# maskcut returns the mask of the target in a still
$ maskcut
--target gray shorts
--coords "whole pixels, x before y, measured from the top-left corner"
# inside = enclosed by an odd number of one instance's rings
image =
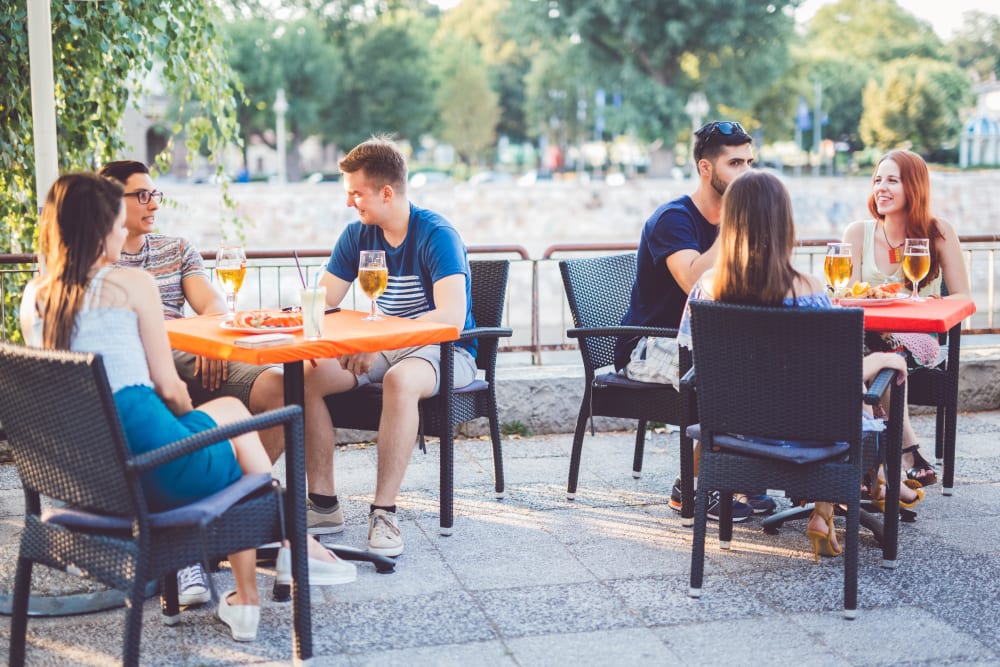
[[[196,356],[190,353],[174,350],[173,352],[176,368],[181,378],[186,382],[194,405],[197,406],[215,398],[223,396],[231,396],[237,398],[249,408],[249,404],[251,389],[258,376],[271,366],[265,365],[258,365],[232,361],[228,362],[228,377],[216,391],[211,391],[203,388],[200,376],[195,376],[194,372]]]
[[[359,387],[372,382],[381,382],[387,372],[390,368],[406,358],[418,358],[426,360],[434,369],[436,376],[434,391],[432,395],[436,395],[440,388],[440,345],[436,344],[383,351],[378,354],[368,373],[357,377]],[[475,380],[477,369],[475,360],[467,350],[455,344],[453,365],[454,369],[453,388],[462,388]]]

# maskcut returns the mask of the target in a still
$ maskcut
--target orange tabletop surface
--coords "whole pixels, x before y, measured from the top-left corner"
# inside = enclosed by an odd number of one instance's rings
[[[961,299],[927,299],[921,302],[915,302],[906,299],[883,306],[864,307],[864,328],[869,331],[890,332],[939,333],[946,332],[977,310],[973,301]]]
[[[356,311],[343,310],[325,315],[323,340],[304,340],[301,332],[294,333],[295,341],[286,345],[262,348],[245,348],[234,345],[236,340],[250,334],[225,330],[220,326],[222,321],[218,314],[170,320],[166,324],[170,345],[175,349],[207,357],[257,364],[270,364],[338,357],[344,354],[402,348],[457,340],[460,332],[455,326],[421,320],[385,316],[384,320],[373,322],[361,320],[367,313]]]

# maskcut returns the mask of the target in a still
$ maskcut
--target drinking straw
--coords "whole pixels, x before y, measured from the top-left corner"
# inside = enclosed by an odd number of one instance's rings
[[[306,288],[307,286],[297,252],[296,250],[293,250],[293,257],[299,273],[301,283],[303,288]]]

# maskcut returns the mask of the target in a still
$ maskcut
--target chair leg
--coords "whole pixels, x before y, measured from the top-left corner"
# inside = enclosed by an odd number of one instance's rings
[[[491,416],[489,419],[491,436],[493,451],[493,459],[495,483],[495,494],[496,498],[501,499],[505,497],[505,485],[502,450],[502,443],[497,410],[495,395],[491,402]]]
[[[701,597],[704,571],[704,559],[707,516],[707,492],[703,490],[695,493],[695,517],[693,531],[693,539],[691,557],[691,566],[689,586],[689,597]]]
[[[858,559],[860,514],[860,507],[858,502],[852,502],[847,504],[846,541],[844,552],[844,615],[846,619],[853,620],[857,614]]]
[[[585,433],[586,424],[589,414],[587,410],[589,403],[588,397],[585,395],[578,418],[572,446],[571,455],[569,477],[567,491],[567,500],[574,500],[576,494],[582,451],[582,444]]]
[[[719,510],[720,514],[719,523],[719,543],[720,549],[729,550],[731,542],[733,530],[732,511],[733,492],[729,491],[720,492],[720,505]]]
[[[27,613],[29,604],[31,579],[33,564],[30,559],[19,557],[16,568],[14,594],[12,602],[9,665],[14,666],[25,665],[25,649],[27,622]]]
[[[143,608],[145,588],[144,581],[145,577],[139,575],[144,572],[147,568],[137,568],[137,573],[131,584],[128,596],[128,608],[126,614],[124,645],[122,665],[139,665]]]
[[[680,471],[682,498],[682,508],[681,513],[682,525],[687,527],[693,525],[694,519],[694,465],[693,440],[685,435],[686,427],[681,424],[680,445]]]
[[[170,571],[161,580],[161,592],[160,597],[162,620],[165,625],[174,626],[180,622],[180,612],[178,598],[177,574],[176,571]]]
[[[306,534],[303,524],[302,539],[291,539],[292,579],[293,648],[298,664],[306,664],[313,658],[313,646],[311,628],[311,601],[310,586],[298,583],[308,581],[308,556],[306,540]]]
[[[642,466],[644,454],[644,449],[647,427],[647,420],[640,419],[637,426],[633,464],[633,478],[637,479],[641,477]]]
[[[944,443],[945,421],[945,409],[942,405],[936,408],[935,453],[935,458],[940,461],[944,459]]]
[[[446,425],[440,439],[440,527],[439,531],[442,536],[451,535],[453,530],[453,513],[454,457],[453,453],[454,447],[452,427]]]

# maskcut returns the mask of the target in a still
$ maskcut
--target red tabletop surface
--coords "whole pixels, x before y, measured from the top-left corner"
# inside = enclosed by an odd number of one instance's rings
[[[915,302],[905,299],[887,305],[864,307],[864,329],[871,331],[887,332],[942,333],[948,331],[956,324],[977,311],[973,301],[962,299],[927,299],[921,302]]]
[[[254,364],[268,364],[338,357],[345,354],[403,348],[457,340],[460,334],[455,326],[421,320],[385,316],[385,320],[373,322],[361,320],[367,313],[344,310],[325,315],[323,340],[304,340],[301,331],[292,334],[296,340],[286,345],[261,348],[245,348],[234,345],[237,339],[251,334],[226,330],[220,327],[222,320],[218,314],[170,320],[166,324],[170,345],[175,349],[207,357],[239,361]]]

